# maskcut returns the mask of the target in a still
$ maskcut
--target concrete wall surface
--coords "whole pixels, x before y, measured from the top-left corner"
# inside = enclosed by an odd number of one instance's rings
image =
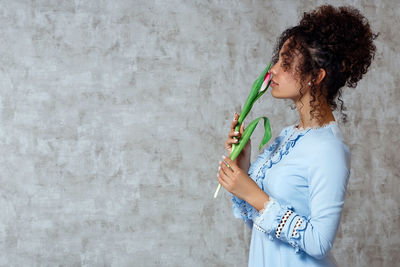
[[[355,5],[368,18],[374,30],[382,33],[377,41],[377,54],[370,70],[355,89],[345,88],[343,98],[349,122],[340,126],[352,154],[351,175],[342,218],[332,253],[341,266],[395,266],[400,260],[399,164],[400,40],[400,5],[398,1],[258,1],[197,1],[121,0],[105,1],[59,0],[3,1],[0,8],[0,266],[247,266],[251,232],[240,220],[233,217],[229,192],[222,188],[216,200],[213,196],[218,184],[217,175],[218,161],[225,152],[224,144],[234,112],[240,111],[253,81],[269,61],[276,38],[284,29],[297,23],[302,13],[325,3]],[[247,120],[263,115],[270,117],[273,139],[283,127],[297,122],[298,112],[290,109],[289,102],[273,98],[268,91],[254,106]],[[252,160],[256,159],[263,132],[258,127],[252,137],[253,143]]]

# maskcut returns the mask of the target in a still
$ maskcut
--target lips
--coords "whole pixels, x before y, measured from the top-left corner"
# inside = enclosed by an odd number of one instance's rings
[[[278,85],[278,83],[276,83],[272,78],[271,83],[272,83],[271,86]]]

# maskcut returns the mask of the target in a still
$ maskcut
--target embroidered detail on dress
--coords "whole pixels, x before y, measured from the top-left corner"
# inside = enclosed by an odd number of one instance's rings
[[[266,168],[271,168],[273,164],[277,164],[283,157],[289,153],[290,148],[294,147],[299,138],[306,134],[308,131],[294,131],[293,126],[287,126],[268,148],[264,150],[250,166],[248,173],[249,175],[264,192],[264,182],[263,181],[265,177]],[[245,223],[249,219],[253,220],[256,218],[262,218],[257,210],[245,201],[236,197],[235,195],[231,194],[233,203],[233,212],[236,218],[241,217]],[[276,218],[277,221],[274,224],[278,225],[281,218]],[[268,204],[267,202],[268,208],[273,202],[272,200]],[[291,135],[287,138],[285,137],[289,134]],[[283,140],[287,140],[282,143]]]
[[[297,215],[298,219],[296,218],[293,219],[296,220],[296,223],[294,227],[292,235],[289,236],[289,239],[293,241],[297,240],[295,239],[300,239],[300,231],[304,231],[307,226],[308,219],[305,217]]]
[[[274,151],[275,151],[278,146],[281,142],[281,141],[284,136],[283,136],[279,135],[281,136],[276,137],[273,143],[263,151],[263,153],[259,155],[255,161],[250,165],[248,173],[251,177],[252,175],[252,174],[256,169],[258,172],[261,166],[260,162],[261,163],[265,162],[269,157],[270,159],[270,154]]]
[[[278,238],[280,237],[280,234],[282,230],[285,225],[286,222],[290,216],[293,212],[292,210],[287,210],[283,217],[282,218],[280,224],[279,224],[277,229],[276,230],[275,236]]]
[[[315,130],[329,127],[334,125],[338,125],[336,121],[332,121],[318,128],[307,127],[304,129],[300,130],[296,128],[296,124],[290,125],[292,126],[287,126],[268,148],[264,150],[264,151],[249,168],[249,174],[259,187],[264,190],[263,185],[263,181],[265,177],[265,171],[273,166],[273,165],[278,163],[283,157],[283,156],[288,154],[290,149],[295,146],[296,142],[303,136],[311,130]],[[291,135],[287,138],[285,137],[289,134]],[[286,141],[282,144],[281,144],[284,139]],[[263,161],[265,163],[258,164]]]
[[[294,248],[294,252],[297,254],[301,253],[303,251],[301,251],[297,240],[300,239],[300,235],[299,231],[304,231],[306,227],[308,220],[306,217],[303,217],[298,215],[293,219],[295,220],[297,219],[296,223],[293,229],[292,235],[290,236],[288,241]]]
[[[232,206],[233,212],[236,218],[240,218],[240,216],[245,223],[248,220],[254,220],[258,215],[258,213],[256,209],[245,201],[241,199],[234,195],[235,194],[230,193],[232,197],[233,206],[232,204]]]
[[[256,182],[260,185],[264,179],[265,173],[265,168],[269,169],[270,168],[275,164],[277,164],[283,157],[283,155],[287,155],[289,152],[290,148],[294,147],[297,141],[304,135],[309,131],[300,132],[294,131],[292,128],[291,132],[292,131],[291,135],[286,139],[284,143],[274,150],[274,151],[265,162],[258,170],[256,174]]]
[[[299,228],[303,221],[301,217],[297,220],[297,221],[293,229],[292,237],[297,236],[298,236],[298,232],[296,230]]]
[[[253,219],[253,223],[258,225],[261,228],[267,233],[270,240],[273,240],[275,235],[276,230],[284,215],[287,210],[291,210],[292,206],[288,205],[282,206],[275,199],[270,197],[269,203],[266,202],[264,205],[266,209],[260,210],[261,214]]]
[[[258,230],[264,233],[267,231],[264,230],[255,223],[253,223],[254,227]]]

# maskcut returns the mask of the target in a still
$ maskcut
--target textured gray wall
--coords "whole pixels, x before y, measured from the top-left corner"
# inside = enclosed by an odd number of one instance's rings
[[[239,112],[253,81],[269,60],[276,37],[287,27],[297,23],[302,12],[318,6],[323,1],[211,1],[207,4],[203,1],[38,1],[0,1],[0,124],[0,266],[246,266],[251,233],[241,221],[232,216],[230,196],[223,187],[217,199],[212,198],[218,183],[216,175],[218,163],[224,151],[223,145],[234,111]],[[369,72],[356,89],[346,89],[343,98],[348,109],[349,123],[341,126],[352,153],[351,177],[342,221],[333,251],[341,266],[393,266],[400,261],[399,180],[399,104],[400,7],[396,0],[382,2],[376,1],[347,1],[356,6],[368,17],[375,31],[381,31],[376,59]],[[268,92],[254,107],[247,120],[264,114],[270,118],[274,138],[285,125],[297,123],[297,112],[289,108],[289,102],[275,99]],[[253,161],[263,133],[258,128],[253,136]]]

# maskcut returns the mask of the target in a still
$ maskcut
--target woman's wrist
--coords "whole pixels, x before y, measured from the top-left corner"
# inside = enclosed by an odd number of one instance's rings
[[[254,182],[255,185],[251,191],[246,197],[245,201],[249,203],[252,206],[258,211],[259,211],[264,208],[265,202],[269,201],[270,199],[270,197],[255,183]]]

